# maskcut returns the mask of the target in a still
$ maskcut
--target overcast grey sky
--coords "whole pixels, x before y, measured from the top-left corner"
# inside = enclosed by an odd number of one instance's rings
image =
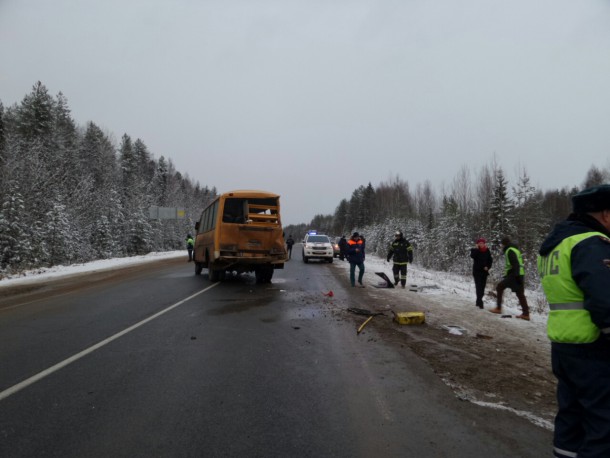
[[[413,187],[429,179],[436,190],[452,181],[462,164],[477,170],[495,158],[513,184],[518,166],[526,169],[535,185],[543,189],[580,185],[592,164],[608,168],[610,147],[610,2],[606,0],[203,0],[90,0],[0,0],[0,99],[6,107],[21,101],[38,79],[54,94],[64,92],[78,125],[93,121],[119,139],[124,133],[143,140],[155,157],[170,157],[178,170],[222,192],[234,189],[263,189],[282,194],[284,223],[308,222],[317,213],[331,214],[339,202],[360,185],[377,184],[397,174]]]

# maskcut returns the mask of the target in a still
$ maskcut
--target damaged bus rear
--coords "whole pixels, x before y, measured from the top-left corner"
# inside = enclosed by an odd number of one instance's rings
[[[257,283],[270,283],[275,269],[283,268],[287,257],[280,215],[280,196],[269,192],[249,190],[239,190],[221,194],[202,212],[200,220],[195,224],[196,233],[194,251],[195,272],[198,276],[205,267],[209,273],[209,279],[214,282],[223,280],[228,272],[254,272]]]

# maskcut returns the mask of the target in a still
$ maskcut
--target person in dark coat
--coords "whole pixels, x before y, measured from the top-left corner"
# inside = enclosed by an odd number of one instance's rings
[[[486,244],[486,240],[483,238],[479,238],[476,242],[477,246],[471,249],[470,256],[473,260],[473,275],[475,284],[476,296],[476,306],[483,309],[483,299],[487,280],[493,261],[491,253]]]
[[[294,244],[294,240],[291,235],[290,234],[286,240],[286,243],[288,255],[288,259],[291,259],[291,255],[293,246]]]
[[[339,257],[341,261],[345,260],[347,253],[348,243],[344,235],[342,235],[338,243],[340,251]]]
[[[407,277],[407,264],[412,262],[413,258],[413,248],[409,241],[405,239],[401,231],[396,231],[394,240],[390,246],[387,256],[388,263],[393,258],[393,266],[392,268],[395,285],[397,285],[400,281],[402,288],[405,288]]]
[[[365,248],[364,243],[358,232],[354,232],[349,241],[347,241],[347,259],[350,264],[350,282],[352,287],[355,287],[355,270],[357,266],[359,270],[358,281],[359,287],[364,287],[362,281],[365,268],[364,266],[365,254]]]

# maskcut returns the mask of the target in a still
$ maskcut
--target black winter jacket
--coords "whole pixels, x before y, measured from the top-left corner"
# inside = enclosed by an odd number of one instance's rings
[[[393,242],[390,247],[387,257],[387,261],[393,258],[393,263],[411,263],[413,259],[413,250],[410,242],[403,237],[401,237]]]
[[[493,261],[490,250],[482,251],[477,248],[473,248],[470,253],[470,257],[474,260],[473,265],[473,276],[482,275],[488,275],[488,271],[483,268],[491,268]]]

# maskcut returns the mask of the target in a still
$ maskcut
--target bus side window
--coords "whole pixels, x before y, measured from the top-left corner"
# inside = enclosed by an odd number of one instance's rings
[[[201,217],[197,224],[198,227],[196,227],[197,231],[204,232],[205,232],[205,211],[203,211],[201,215]]]
[[[211,216],[210,221],[210,230],[215,229],[216,225],[216,221],[218,205],[219,205],[218,201],[216,201],[216,203],[209,209],[210,211]]]

